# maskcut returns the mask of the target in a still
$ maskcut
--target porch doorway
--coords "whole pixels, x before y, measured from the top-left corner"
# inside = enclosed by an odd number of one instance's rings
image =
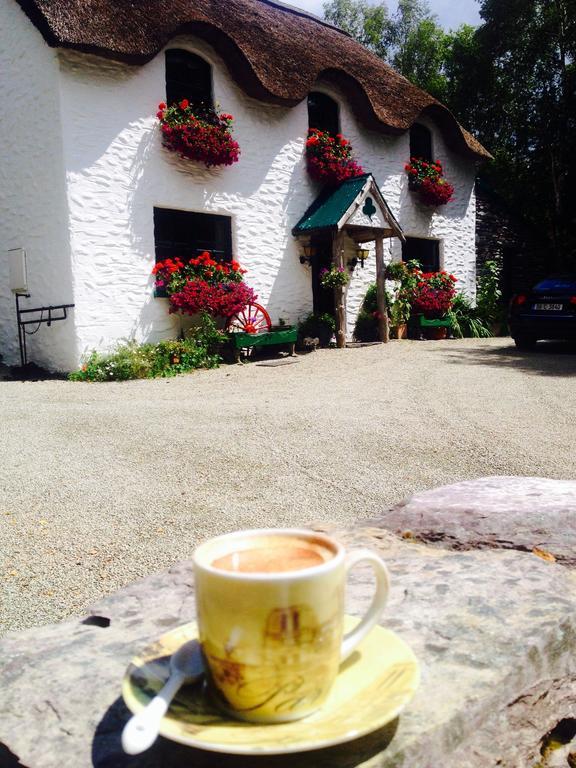
[[[334,294],[333,290],[324,288],[321,283],[320,276],[323,269],[330,269],[333,257],[332,248],[332,239],[329,235],[323,234],[311,238],[311,246],[316,249],[311,261],[313,304],[313,312],[318,315],[327,314],[335,318],[335,311]]]
[[[311,259],[313,306],[315,313],[330,312],[335,319],[336,331],[336,343],[339,348],[346,346],[346,285],[338,285],[331,291],[323,291],[320,281],[320,271],[332,265],[343,272],[349,268],[344,245],[346,236],[358,245],[375,241],[375,253],[379,339],[384,342],[388,341],[388,316],[386,308],[385,283],[384,240],[391,237],[397,237],[404,241],[403,232],[385,200],[372,174],[363,174],[343,181],[337,187],[327,188],[316,198],[292,230],[294,237],[305,239],[317,251]]]

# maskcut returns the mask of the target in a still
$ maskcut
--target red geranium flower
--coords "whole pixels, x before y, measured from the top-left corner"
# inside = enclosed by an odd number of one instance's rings
[[[246,270],[241,269],[237,261],[232,263],[237,269],[232,269],[226,264],[220,264],[214,260],[209,252],[205,251],[185,263],[178,257],[170,258],[157,262],[152,271],[156,278],[155,283],[158,288],[165,288],[170,302],[170,312],[178,311],[189,314],[205,311],[214,316],[228,317],[241,309],[247,304],[256,300],[257,296],[243,281],[242,275]]]
[[[160,121],[164,146],[183,157],[204,163],[208,167],[223,165],[230,165],[238,161],[240,153],[239,145],[232,137],[231,130],[232,114],[219,114],[213,109],[194,110],[186,98],[157,114]]]
[[[315,129],[311,129],[306,144],[306,152],[307,170],[311,177],[318,181],[330,184],[336,184],[347,179],[363,174],[364,170],[352,157],[351,147],[348,141],[339,134],[333,137],[328,133]]]
[[[418,192],[422,203],[429,206],[438,206],[443,205],[451,201],[454,191],[454,187],[445,180],[440,162],[429,163],[422,159],[412,157],[409,164],[404,167],[410,179],[410,188]]]

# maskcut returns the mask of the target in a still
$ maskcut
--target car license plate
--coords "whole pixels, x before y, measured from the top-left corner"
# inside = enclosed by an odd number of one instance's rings
[[[563,308],[563,304],[554,304],[542,303],[538,303],[533,305],[533,309],[539,311],[561,311]]]

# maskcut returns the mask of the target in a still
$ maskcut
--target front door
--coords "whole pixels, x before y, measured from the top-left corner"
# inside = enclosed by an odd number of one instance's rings
[[[321,284],[320,279],[320,274],[323,269],[330,269],[332,262],[332,240],[330,236],[320,236],[312,239],[311,244],[316,249],[316,253],[312,258],[312,275],[313,309],[314,313],[320,315],[326,313],[334,317],[335,313],[334,298],[333,290],[324,288]]]

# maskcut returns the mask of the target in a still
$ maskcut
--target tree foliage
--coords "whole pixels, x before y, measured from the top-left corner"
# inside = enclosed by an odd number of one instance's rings
[[[495,161],[480,168],[480,175],[542,238],[542,247],[548,250],[550,268],[576,267],[576,223],[573,200],[576,183],[576,16],[572,0],[480,0],[483,23],[477,28],[466,25],[448,32],[438,25],[425,0],[399,0],[397,12],[391,17],[384,3],[373,7],[363,0],[331,0],[325,4],[325,17],[344,29],[416,84],[447,105],[463,125],[475,135],[494,155]]]
[[[325,18],[342,29],[386,61],[416,84],[438,97],[442,97],[446,89],[442,72],[448,35],[438,26],[426,0],[399,0],[397,12],[391,17],[385,2],[373,6],[364,0],[331,0],[324,5]]]
[[[390,19],[388,9],[385,3],[373,5],[364,0],[331,0],[324,4],[324,15],[326,19],[343,30],[382,58],[386,59],[387,50],[390,43]]]
[[[480,75],[477,87],[484,108],[474,113],[473,130],[495,155],[495,162],[483,172],[495,188],[534,226],[544,234],[552,267],[560,268],[575,261],[576,238],[573,197],[576,180],[576,96],[576,18],[568,0],[483,0],[480,13],[484,21],[475,34],[480,66]]]

